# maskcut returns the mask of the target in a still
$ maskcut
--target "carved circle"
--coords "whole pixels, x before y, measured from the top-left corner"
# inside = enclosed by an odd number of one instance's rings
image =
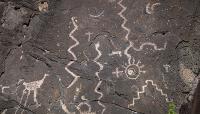
[[[128,66],[127,67],[125,70],[126,76],[130,79],[137,79],[140,73],[140,71],[139,67],[133,64]]]

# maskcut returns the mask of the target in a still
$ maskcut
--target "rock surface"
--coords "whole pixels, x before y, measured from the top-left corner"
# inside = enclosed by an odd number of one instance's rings
[[[169,110],[169,104],[174,102],[175,106],[174,112],[179,113],[179,110],[183,111],[184,106],[191,103],[199,78],[200,68],[200,1],[198,0],[130,0],[3,0],[0,4],[0,99],[0,113],[3,114],[167,114]]]

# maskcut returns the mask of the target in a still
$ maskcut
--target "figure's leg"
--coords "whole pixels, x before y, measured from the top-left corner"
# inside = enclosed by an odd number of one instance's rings
[[[35,89],[34,92],[34,101],[36,104],[36,106],[37,108],[41,106],[42,105],[38,103],[37,98],[37,89]]]

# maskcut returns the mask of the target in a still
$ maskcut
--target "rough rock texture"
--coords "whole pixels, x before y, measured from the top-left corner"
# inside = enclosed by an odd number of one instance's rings
[[[190,114],[191,104],[199,78],[200,68],[200,1],[198,0],[87,0],[3,0],[0,4],[0,88],[0,112],[3,114],[167,114],[169,110],[169,103],[173,102],[176,106],[174,111],[181,114],[182,112]]]

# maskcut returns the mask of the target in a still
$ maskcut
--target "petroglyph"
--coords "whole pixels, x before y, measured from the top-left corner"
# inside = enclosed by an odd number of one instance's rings
[[[179,70],[180,68],[179,72],[180,76],[184,83],[188,85],[190,87],[192,87],[192,82],[195,78],[195,75],[192,70],[188,68],[182,63],[179,64]]]
[[[146,13],[149,14],[153,14],[154,12],[155,7],[160,5],[160,3],[155,3],[151,5],[151,3],[148,3],[146,6]]]
[[[33,93],[33,99],[36,104],[35,103],[36,108],[40,107],[42,105],[39,103],[38,102],[37,98],[38,88],[39,90],[44,82],[45,79],[47,79],[45,78],[49,76],[49,74],[44,74],[43,78],[41,80],[30,82],[23,82],[23,84],[25,88],[24,87],[22,95],[21,97],[20,104],[22,104],[23,99],[26,93],[25,103],[24,101],[24,106],[27,106],[28,99],[32,91]],[[15,114],[17,114],[17,113],[19,109],[19,108],[18,106],[15,112]],[[24,109],[22,112],[23,114]]]
[[[6,108],[5,110],[2,110],[4,111],[0,114],[6,114],[7,110]]]
[[[60,104],[63,111],[67,114],[75,114],[75,112],[70,112],[67,107],[63,102],[64,101],[60,100]]]
[[[97,18],[103,15],[104,13],[104,9],[103,11],[96,15],[89,14],[90,17]]]
[[[135,48],[133,45],[133,49],[136,51],[142,51],[143,50],[145,46],[152,46],[154,50],[158,51],[162,51],[166,49],[167,43],[166,41],[164,45],[162,48],[158,48],[158,46],[154,43],[148,42],[143,43],[139,48]]]
[[[86,66],[87,66],[87,62],[91,60],[89,58],[86,54],[84,49],[83,54],[86,59],[86,61],[81,62]]]
[[[129,35],[131,31],[128,27],[125,26],[126,22],[127,24],[127,19],[126,18],[123,14],[123,12],[125,12],[127,8],[128,7],[126,7],[123,5],[122,4],[123,0],[121,0],[117,3],[122,9],[118,14],[123,20],[123,24],[122,22],[121,26],[126,32],[127,30],[127,33],[125,37],[126,40],[129,40]]]
[[[165,77],[164,73],[161,73],[162,79],[163,82],[166,89],[168,89],[167,82],[165,79]]]
[[[21,55],[20,58],[21,61],[23,59],[23,55]]]
[[[118,55],[121,57],[122,57],[122,52],[120,51],[111,51],[113,52],[109,54],[109,56]]]
[[[71,50],[74,48],[79,45],[79,41],[73,36],[73,33],[78,30],[78,25],[76,23],[75,17],[72,17],[71,19],[74,26],[74,29],[70,32],[69,36],[74,42],[75,40],[75,44],[74,44],[68,48],[68,52],[73,56],[73,61],[71,61],[65,66],[65,70],[74,77],[73,81],[71,83],[67,88],[69,88],[73,86],[78,80],[78,79],[81,77],[77,75],[68,68],[74,63],[75,60],[76,62],[77,58],[73,51]]]
[[[134,58],[135,57],[133,57],[128,53],[129,49],[133,47],[133,43],[129,41],[129,46],[125,49],[124,53],[127,57],[128,61],[128,64],[126,66],[122,66],[125,68],[125,71],[124,71],[127,77],[127,78],[132,79],[137,79],[141,73],[145,73],[147,71],[143,71],[142,68],[145,66],[143,65],[138,65],[142,62],[140,60],[136,63],[134,62],[136,62]]]
[[[99,42],[95,44],[95,48],[98,54],[96,58],[93,60],[99,67],[99,71],[95,73],[99,80],[100,80],[99,73],[102,69],[103,71],[103,67],[105,67],[99,62],[98,61],[99,59],[102,55],[101,51],[99,50],[100,44]]]
[[[157,91],[161,93],[161,95],[165,97],[166,102],[171,102],[169,99],[167,94],[163,93],[163,90],[158,88],[158,85],[153,82],[153,80],[146,80],[145,82],[146,84],[142,86],[142,91],[137,91],[137,97],[134,97],[132,103],[127,106],[130,107],[132,106],[133,108],[135,104],[135,101],[140,99],[140,94],[146,93],[145,92],[145,88],[147,88],[148,84],[151,83],[152,85],[153,86],[154,86]]]
[[[58,77],[59,84],[61,88],[60,91],[61,89],[60,94],[61,92],[61,96],[59,100],[59,103],[63,111],[67,114],[75,114],[75,112],[70,112],[67,107],[63,100],[64,98],[64,91],[63,90],[65,87],[62,82],[62,80],[59,75],[56,75],[57,79]]]
[[[125,73],[127,77],[127,78],[131,79],[135,79],[135,80],[139,77],[141,73],[145,73],[147,72],[142,70],[142,69],[144,66],[145,65],[140,65],[141,61],[139,60],[136,64],[135,61],[131,61],[133,62],[124,67],[125,69]]]
[[[18,88],[23,80],[24,79],[19,79],[19,80],[16,84],[4,86],[2,85],[0,85],[1,91],[1,93],[7,94],[16,94],[16,93],[18,89]],[[10,93],[7,93],[6,90],[7,89],[11,89],[14,88],[16,89]]]
[[[0,88],[1,92],[1,93],[5,94],[9,94],[7,95],[12,94],[17,95],[17,93],[19,86],[23,83],[20,83],[24,80],[23,79],[19,79],[19,80],[16,84],[4,86],[2,85],[0,85],[1,90]],[[4,110],[3,111],[1,114],[7,114],[5,113],[9,110],[6,109]],[[8,92],[5,91],[8,90]],[[18,108],[20,107],[15,107]],[[14,89],[14,90],[13,91],[13,89]]]
[[[119,71],[119,68],[117,67],[114,72],[111,73],[114,75],[116,75],[117,78],[121,77],[119,76],[125,71]]]
[[[99,81],[97,85],[98,86],[96,86],[94,91],[101,96],[98,97],[98,101],[99,99],[100,101],[103,96],[103,93],[98,91],[99,88],[102,82],[100,78],[99,73],[103,70],[104,66],[99,62],[98,61],[99,59],[102,55],[101,51],[99,50],[100,44],[99,42],[95,44],[95,48],[98,54],[97,56],[93,61],[99,66],[99,70],[96,72],[95,73],[95,74]],[[103,107],[103,109],[101,113],[102,114],[104,113],[106,109],[105,105],[100,102],[99,100],[98,103],[98,104]]]
[[[75,101],[80,93],[82,88],[82,85],[80,85],[79,89],[77,86],[76,89],[75,94],[73,100]]]
[[[133,48],[133,43],[129,41],[129,45],[124,51],[124,55],[126,55],[128,60],[128,64],[131,64],[131,58],[132,58],[130,54],[129,55],[128,51],[132,46]],[[133,59],[134,59],[134,58],[133,57]]]
[[[166,72],[169,72],[170,65],[167,64],[162,66],[164,67]]]
[[[1,93],[5,93],[5,89],[11,88],[9,87],[11,86],[6,86],[0,85],[1,89]]]
[[[88,41],[89,43],[91,39],[91,35],[94,33],[90,32],[88,32],[84,34],[88,35]]]
[[[80,113],[80,114],[84,113],[82,114],[87,113],[89,114],[93,112],[91,112],[92,108],[90,104],[89,105],[89,100],[84,97],[86,96],[81,96],[81,100],[82,98],[83,102],[79,103],[77,107],[76,105],[76,107]],[[84,105],[86,105],[88,107],[88,111],[83,111],[85,112],[81,111],[81,107]]]

